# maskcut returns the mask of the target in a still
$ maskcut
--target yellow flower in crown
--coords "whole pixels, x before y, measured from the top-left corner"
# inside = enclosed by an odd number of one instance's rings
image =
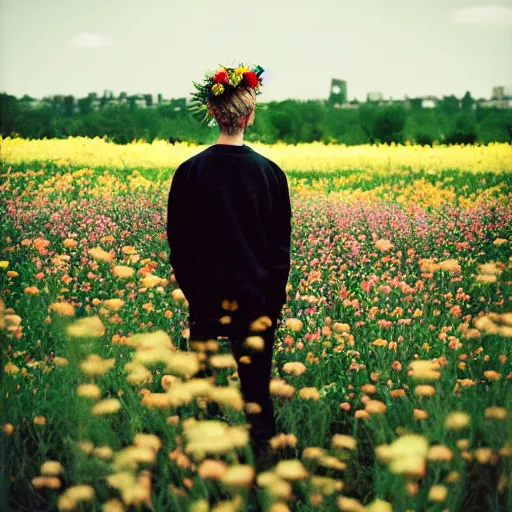
[[[233,87],[237,87],[243,79],[243,75],[242,74],[238,74],[236,70],[232,70],[229,72],[229,76],[230,82]]]
[[[212,86],[212,90],[213,94],[217,96],[221,95],[224,91],[224,87],[222,84],[218,83]]]
[[[235,73],[238,75],[243,75],[244,72],[248,72],[249,70],[249,68],[247,67],[238,67],[237,69],[236,67]]]

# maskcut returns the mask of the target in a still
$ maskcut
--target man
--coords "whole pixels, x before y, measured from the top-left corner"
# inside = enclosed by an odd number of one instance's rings
[[[241,388],[246,403],[252,403],[246,417],[251,426],[251,435],[257,455],[266,449],[267,441],[276,434],[273,404],[269,391],[275,330],[286,298],[286,286],[290,269],[291,211],[289,191],[286,175],[276,164],[244,144],[244,129],[255,121],[256,88],[260,85],[260,79],[241,68],[223,68],[204,86],[209,95],[203,97],[209,113],[220,126],[220,135],[216,143],[182,163],[175,171],[169,193],[167,215],[167,236],[171,253],[170,260],[177,281],[189,304],[190,342],[207,341],[222,336],[229,338],[233,354],[237,362]],[[261,336],[264,345],[256,350],[247,346],[245,339],[250,336]],[[264,324],[264,330],[254,328],[254,321]]]

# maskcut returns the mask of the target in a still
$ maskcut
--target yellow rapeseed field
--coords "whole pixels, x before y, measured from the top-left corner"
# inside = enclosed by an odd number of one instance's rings
[[[512,171],[512,145],[502,143],[494,143],[487,146],[451,146],[439,145],[434,147],[413,145],[364,145],[360,146],[328,145],[317,143],[290,145],[284,144],[266,145],[258,143],[247,143],[251,147],[279,165],[285,170],[309,171],[348,170],[366,170],[387,173],[409,169],[413,171],[424,170],[434,173],[442,169],[463,169],[468,172],[492,171],[498,173]],[[136,141],[127,145],[116,145],[101,138],[71,137],[67,139],[33,140],[0,138],[2,160],[8,163],[28,162],[38,160],[52,161],[61,165],[81,165],[114,168],[132,168],[149,169],[174,168],[187,158],[202,151],[208,146],[196,146],[185,143],[170,144],[166,141],[155,141],[150,144],[143,141]]]

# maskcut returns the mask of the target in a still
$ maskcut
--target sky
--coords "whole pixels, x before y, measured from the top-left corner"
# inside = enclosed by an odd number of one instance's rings
[[[250,2],[223,0],[0,0],[0,91],[20,97],[26,94],[37,98],[57,94],[71,94],[80,98],[91,92],[102,94],[105,89],[115,92],[162,94],[164,98],[190,97],[194,89],[191,81],[201,81],[206,71],[215,69],[219,64],[230,66],[240,62],[258,64],[264,68],[262,94],[257,98],[263,102],[293,98],[303,100],[328,98],[332,78],[347,80],[348,99],[365,100],[368,92],[381,92],[385,98],[456,95],[461,98],[468,89],[475,98],[489,98],[493,86],[512,87],[512,0],[258,0]]]

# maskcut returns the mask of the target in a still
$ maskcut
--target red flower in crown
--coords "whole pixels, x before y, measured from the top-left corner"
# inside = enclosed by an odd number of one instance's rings
[[[259,78],[258,77],[254,72],[250,71],[251,72],[246,72],[243,74],[244,80],[244,84],[249,87],[256,88],[259,82]]]
[[[213,77],[214,82],[219,83],[229,83],[229,81],[228,74],[224,71],[218,71]]]

